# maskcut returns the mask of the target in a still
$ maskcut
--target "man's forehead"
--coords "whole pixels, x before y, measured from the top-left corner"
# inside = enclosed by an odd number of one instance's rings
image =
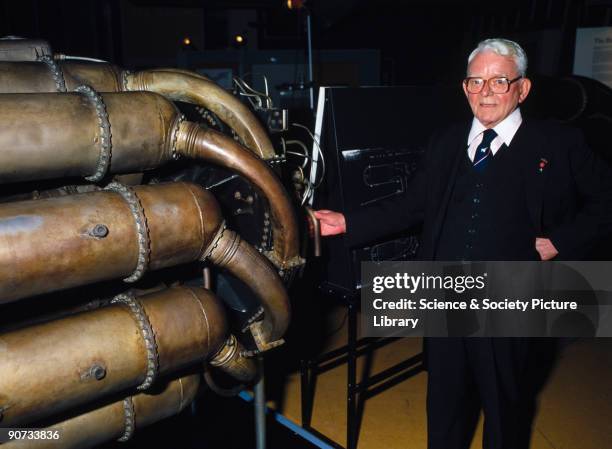
[[[484,52],[476,55],[468,66],[468,72],[469,76],[478,76],[485,75],[489,77],[505,77],[513,75],[518,71],[515,62],[512,57],[499,55],[492,52]]]
[[[512,76],[511,72],[487,72],[485,77],[492,78],[507,78]],[[485,74],[477,72],[470,71],[469,73],[468,71],[468,76],[474,78],[483,77]]]

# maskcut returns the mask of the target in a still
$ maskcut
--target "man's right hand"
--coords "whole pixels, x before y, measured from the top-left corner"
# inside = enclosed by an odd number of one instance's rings
[[[332,236],[346,233],[346,221],[344,215],[341,213],[334,211],[322,209],[313,212],[320,223],[321,236]]]

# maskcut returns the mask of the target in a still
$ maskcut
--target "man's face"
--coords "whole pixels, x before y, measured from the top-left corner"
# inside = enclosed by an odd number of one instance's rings
[[[498,94],[491,92],[487,82],[479,94],[468,93],[463,83],[463,89],[475,117],[487,128],[494,127],[512,113],[519,103],[523,102],[529,93],[531,83],[529,79],[523,78],[511,84],[508,92],[504,94]],[[479,77],[485,80],[497,77],[506,77],[509,81],[519,76],[515,63],[511,57],[501,56],[489,51],[485,51],[477,54],[472,60],[468,67],[468,77]]]

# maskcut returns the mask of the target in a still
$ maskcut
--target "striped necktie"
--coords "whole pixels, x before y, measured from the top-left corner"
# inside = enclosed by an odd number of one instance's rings
[[[473,166],[476,171],[481,172],[485,169],[493,155],[491,150],[490,145],[497,135],[494,129],[486,129],[483,134],[482,142],[478,146],[474,157]]]

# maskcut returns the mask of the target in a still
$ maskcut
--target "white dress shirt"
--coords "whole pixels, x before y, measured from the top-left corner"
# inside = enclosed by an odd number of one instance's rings
[[[522,122],[522,116],[518,107],[512,113],[493,128],[497,134],[491,143],[490,147],[493,157],[504,143],[509,146],[513,138]],[[474,116],[467,142],[469,159],[473,162],[478,145],[482,142],[483,133],[487,128]]]

